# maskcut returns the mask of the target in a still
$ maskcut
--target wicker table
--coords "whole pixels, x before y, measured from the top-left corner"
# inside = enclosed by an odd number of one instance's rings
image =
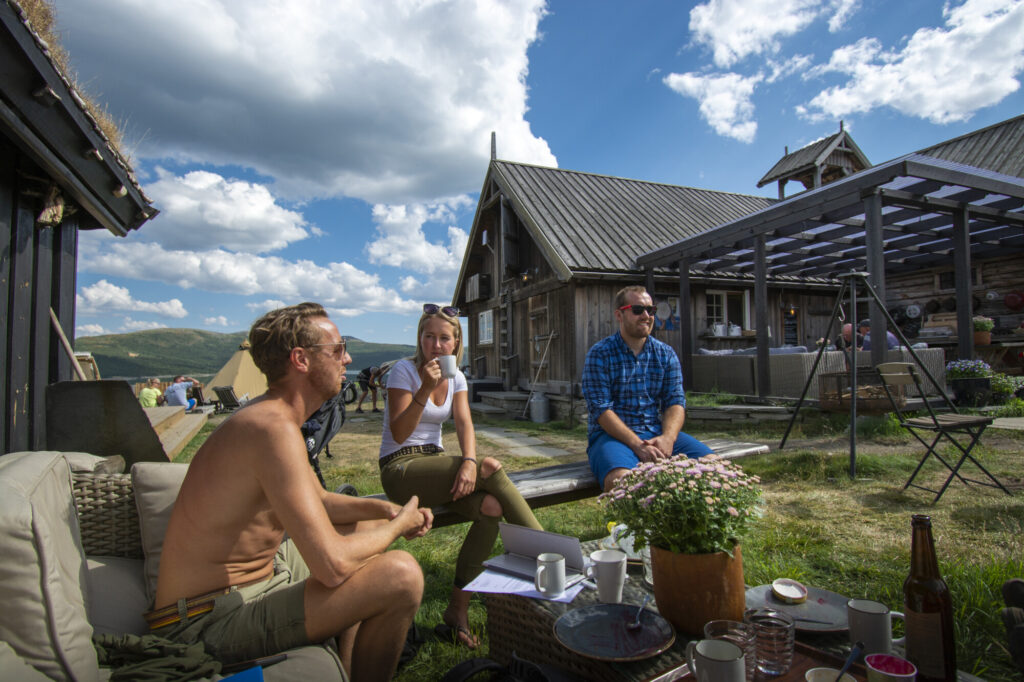
[[[482,595],[486,605],[491,658],[507,665],[513,651],[519,656],[535,662],[549,664],[582,679],[613,682],[628,680],[651,682],[667,682],[678,678],[687,671],[685,653],[689,637],[678,633],[674,644],[661,655],[636,662],[609,662],[584,657],[565,648],[554,636],[553,626],[558,617],[570,610],[597,603],[597,591],[585,588],[570,605],[513,595],[497,594]],[[817,665],[841,663],[849,647],[844,635],[822,635],[807,638],[794,662],[794,679],[803,679],[802,672],[812,665],[797,666],[797,661],[818,661]],[[639,605],[649,590],[644,581],[642,566],[630,564],[623,594],[623,603]],[[599,548],[598,541],[582,543],[585,555]],[[647,608],[656,611],[656,604],[652,599]],[[773,679],[780,682],[789,676]]]

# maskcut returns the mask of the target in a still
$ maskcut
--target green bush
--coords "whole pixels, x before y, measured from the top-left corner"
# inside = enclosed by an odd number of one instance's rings
[[[995,416],[998,417],[1024,417],[1024,400],[1014,397],[1011,398],[996,411]]]

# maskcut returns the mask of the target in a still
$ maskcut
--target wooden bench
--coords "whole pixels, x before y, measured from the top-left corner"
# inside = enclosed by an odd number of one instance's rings
[[[509,476],[531,508],[539,508],[596,496],[602,491],[586,460],[509,472]],[[768,445],[714,439],[703,441],[718,455],[729,460],[751,455],[768,453]],[[434,527],[441,527],[463,522],[464,518],[442,506],[434,508]],[[374,499],[387,499],[383,493],[368,496]]]

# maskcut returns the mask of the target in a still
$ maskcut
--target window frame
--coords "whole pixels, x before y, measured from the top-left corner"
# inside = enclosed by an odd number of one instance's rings
[[[493,309],[488,309],[477,314],[477,343],[482,346],[487,345],[493,345],[494,341]]]

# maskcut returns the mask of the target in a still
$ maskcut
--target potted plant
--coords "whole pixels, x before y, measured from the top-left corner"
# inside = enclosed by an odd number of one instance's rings
[[[991,342],[991,333],[994,326],[994,322],[992,318],[978,315],[972,318],[975,345],[989,345]]]
[[[992,371],[990,366],[980,359],[968,360],[964,359],[949,362],[946,366],[946,378],[954,393],[955,399],[958,405],[972,407],[984,406],[988,401],[991,394],[991,381]]]
[[[625,523],[633,534],[635,550],[650,545],[654,592],[660,612],[680,631],[692,635],[701,635],[706,622],[717,619],[742,620],[745,598],[740,538],[759,514],[761,494],[759,477],[745,474],[739,465],[713,454],[698,459],[676,456],[663,461],[642,463],[617,482],[612,490],[599,496],[610,517]]]

